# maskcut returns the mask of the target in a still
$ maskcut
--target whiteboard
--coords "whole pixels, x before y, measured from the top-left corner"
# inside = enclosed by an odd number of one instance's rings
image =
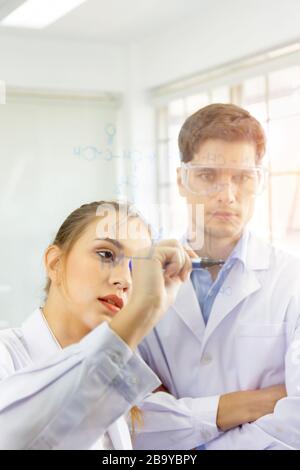
[[[115,198],[118,173],[118,161],[105,158],[107,148],[112,148],[116,143],[115,129],[118,106],[114,100],[92,99],[75,97],[20,95],[13,96],[7,95],[6,104],[0,106],[0,214],[1,220],[0,243],[0,329],[6,325],[17,326],[42,302],[45,277],[42,258],[44,250],[52,240],[61,223],[70,212],[84,203],[96,200]]]

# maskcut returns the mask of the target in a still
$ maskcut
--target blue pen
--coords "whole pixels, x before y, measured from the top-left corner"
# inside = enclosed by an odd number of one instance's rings
[[[225,260],[220,259],[216,259],[204,257],[192,259],[192,270],[197,270],[206,268],[214,266],[222,266],[225,262]],[[132,270],[132,260],[130,259],[129,264],[129,268],[131,272]]]
[[[226,260],[210,258],[206,257],[200,257],[202,258],[193,259],[192,262],[192,270],[201,269],[210,267],[215,266],[220,266],[224,265],[225,261]]]

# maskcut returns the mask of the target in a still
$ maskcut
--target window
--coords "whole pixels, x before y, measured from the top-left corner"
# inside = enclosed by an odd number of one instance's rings
[[[158,202],[165,207],[161,214],[161,226],[166,227],[167,234],[178,237],[183,233],[186,221],[185,205],[183,199],[179,196],[176,183],[176,169],[179,165],[180,160],[177,142],[179,131],[185,119],[199,108],[214,102],[232,102],[245,108],[261,122],[267,134],[267,153],[263,160],[269,171],[269,182],[268,187],[264,194],[257,199],[255,215],[251,223],[251,227],[255,232],[279,246],[289,251],[296,253],[300,251],[300,109],[300,65],[295,65],[240,81],[236,84],[209,89],[202,93],[186,96],[181,99],[172,100],[165,105],[158,108],[157,113],[158,131],[157,135],[158,157],[158,181],[157,192]]]

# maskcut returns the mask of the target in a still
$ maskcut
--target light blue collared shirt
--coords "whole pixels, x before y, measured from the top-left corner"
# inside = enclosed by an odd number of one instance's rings
[[[210,272],[206,269],[194,270],[191,274],[191,280],[200,306],[205,324],[207,324],[208,318],[209,318],[214,301],[222,286],[232,266],[239,260],[245,268],[249,232],[246,230],[234,248],[232,252],[219,272],[215,281],[213,281]],[[230,291],[226,293],[230,296]]]
[[[192,271],[191,276],[191,280],[200,306],[205,324],[206,325],[208,321],[214,301],[222,286],[230,270],[235,263],[235,262],[240,261],[245,268],[249,232],[245,231],[223,266],[219,272],[215,281],[213,281],[210,272],[206,269],[201,269]],[[205,444],[197,447],[197,450],[206,450]],[[227,295],[231,295],[229,291]]]

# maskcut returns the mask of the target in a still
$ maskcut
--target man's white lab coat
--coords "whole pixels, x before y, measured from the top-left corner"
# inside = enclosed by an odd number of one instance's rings
[[[151,394],[144,402],[145,425],[134,442],[137,449],[190,449],[202,444],[208,449],[300,449],[300,267],[299,260],[271,247],[250,233],[245,268],[239,261],[233,266],[215,300],[206,328],[191,280],[183,284],[175,302],[167,314],[143,342],[139,349],[142,356],[172,394],[163,393]],[[273,414],[265,416],[250,424],[246,424],[223,433],[216,427],[216,418],[219,396],[228,392],[261,388],[285,383],[288,396],[277,403]]]

